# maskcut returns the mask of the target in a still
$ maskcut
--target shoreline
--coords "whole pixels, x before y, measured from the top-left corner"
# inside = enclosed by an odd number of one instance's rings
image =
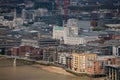
[[[73,74],[68,72],[62,68],[54,66],[46,66],[37,64],[33,64],[35,65],[32,65],[32,67],[40,68],[47,71],[51,72],[65,75],[70,76],[76,76]]]
[[[52,66],[48,66],[36,64],[32,65],[32,67],[40,68],[40,69],[50,72],[64,75],[68,76],[75,77],[76,75],[66,71],[66,70],[60,67]],[[93,79],[97,80],[95,79],[100,80],[104,80],[104,77],[99,78],[95,78],[91,77],[91,79]],[[86,76],[81,76],[81,78],[88,79],[90,77]],[[80,76],[79,75],[79,77],[80,77]]]

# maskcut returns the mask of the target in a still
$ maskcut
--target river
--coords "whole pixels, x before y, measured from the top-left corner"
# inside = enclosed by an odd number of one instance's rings
[[[11,64],[12,61],[10,60],[0,60],[0,80],[102,80],[100,79],[94,78],[96,79],[94,79],[86,77],[71,76],[68,75],[60,74],[52,72],[50,72],[46,70],[36,67],[35,67],[31,65],[23,65],[15,67],[12,67],[12,65],[7,65],[10,64]]]

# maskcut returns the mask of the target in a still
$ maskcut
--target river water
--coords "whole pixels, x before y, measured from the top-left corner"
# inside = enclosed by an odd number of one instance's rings
[[[94,79],[83,77],[74,76],[70,76],[62,74],[55,73],[44,70],[40,68],[34,67],[31,65],[25,65],[14,67],[10,66],[12,65],[5,65],[9,63],[9,64],[13,61],[10,62],[7,60],[8,61],[4,60],[0,60],[0,80],[100,80],[98,79]],[[3,65],[5,66],[2,66]]]

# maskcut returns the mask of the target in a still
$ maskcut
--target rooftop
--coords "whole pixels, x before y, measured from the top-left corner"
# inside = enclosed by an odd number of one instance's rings
[[[107,66],[116,68],[120,69],[120,65],[107,65]]]
[[[103,60],[109,58],[117,58],[114,56],[107,56],[101,55],[103,56],[98,56],[98,60]]]

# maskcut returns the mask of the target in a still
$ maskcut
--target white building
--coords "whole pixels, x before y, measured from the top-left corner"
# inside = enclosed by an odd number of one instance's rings
[[[58,52],[58,63],[62,65],[66,65],[66,57],[72,56],[71,55],[71,54],[67,52]]]
[[[16,29],[18,29],[19,26],[23,25],[24,22],[22,18],[15,18],[13,21],[13,26],[12,27]]]
[[[21,45],[29,46],[38,47],[39,47],[39,42],[37,40],[27,39],[22,39],[21,41]]]
[[[67,22],[67,26],[69,30],[68,36],[69,35],[74,35],[75,36],[76,35],[77,37],[78,33],[79,21],[80,20],[74,19],[69,19]]]
[[[66,37],[64,41],[64,44],[77,45],[81,44],[85,44],[86,43],[84,39],[85,38],[79,37]]]
[[[92,35],[94,36],[88,36],[84,35],[86,36],[81,36],[77,35],[78,33],[77,34],[77,29],[75,26],[75,30],[73,29],[75,31],[71,31],[71,27],[64,27],[54,26],[53,29],[53,38],[55,39],[59,39],[64,41],[64,44],[77,45],[81,44],[85,44],[90,41],[98,40],[98,36]],[[74,28],[74,27],[73,26],[73,28]]]
[[[105,24],[105,25],[110,27],[111,28],[120,27],[120,24]]]
[[[53,37],[54,39],[58,39],[62,40],[63,39],[67,36],[68,31],[67,27],[54,26],[53,29]]]
[[[4,20],[4,16],[0,16],[0,23],[1,25]]]
[[[76,37],[66,37],[64,41],[64,44],[74,45],[85,44],[90,41],[98,40],[98,39],[97,35],[96,37],[92,36],[88,36],[87,38],[87,36],[83,37],[78,37],[80,36]]]
[[[69,19],[67,22],[67,27],[78,27],[79,25],[79,20],[77,19],[71,18],[73,19]]]
[[[98,40],[98,35],[102,32],[82,32],[79,36],[78,31],[78,29],[81,28],[87,27],[86,30],[87,28],[88,30],[88,25],[81,25],[84,24],[89,24],[89,22],[82,22],[76,19],[72,19],[74,18],[68,20],[66,26],[68,27],[64,27],[54,26],[53,29],[53,38],[63,40],[64,42],[64,44],[74,45],[85,44],[90,41]]]
[[[120,46],[113,46],[113,55],[116,56],[120,56]]]

